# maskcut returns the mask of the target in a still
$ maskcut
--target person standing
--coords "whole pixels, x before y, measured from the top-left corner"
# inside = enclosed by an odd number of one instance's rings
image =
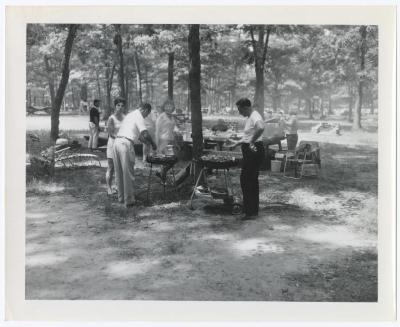
[[[296,111],[290,111],[290,115],[289,119],[285,121],[285,125],[287,130],[286,137],[287,141],[287,145],[288,151],[295,151],[298,140],[298,126],[297,115]]]
[[[161,108],[162,112],[157,119],[156,124],[156,134],[155,132],[157,148],[158,153],[163,154],[168,154],[168,146],[172,146],[174,149],[174,154],[176,146],[175,137],[175,133],[179,131],[177,127],[176,121],[172,114],[175,110],[175,105],[173,101],[168,98],[163,104]],[[163,165],[160,172],[155,174],[164,182],[168,171],[172,166]]]
[[[100,115],[100,100],[96,99],[93,101],[93,105],[90,110],[89,115],[90,120],[89,123],[89,130],[90,134],[89,137],[88,148],[92,151],[97,148],[98,144],[99,129]]]
[[[106,173],[106,177],[107,191],[108,195],[113,194],[112,185],[113,178],[114,174],[113,149],[115,139],[117,135],[123,120],[124,116],[123,111],[125,104],[125,100],[121,98],[116,98],[114,101],[115,109],[114,114],[110,116],[107,122],[108,139],[107,146],[107,151],[106,153],[108,165]]]
[[[240,115],[247,117],[245,124],[244,131],[242,139],[233,144],[233,148],[240,144],[243,156],[242,169],[241,171],[240,182],[243,195],[243,201],[244,215],[241,220],[255,219],[258,214],[259,208],[259,181],[258,181],[260,166],[265,155],[262,139],[262,135],[264,130],[264,123],[261,115],[253,108],[249,99],[245,98],[241,98],[236,103]]]
[[[143,103],[140,108],[127,114],[122,123],[114,143],[113,152],[113,159],[118,195],[118,201],[125,204],[126,207],[130,207],[134,205],[135,200],[134,189],[134,171],[135,157],[134,142],[141,141],[152,145],[154,151],[157,147],[146,128],[144,120],[151,112],[151,105],[148,103]]]

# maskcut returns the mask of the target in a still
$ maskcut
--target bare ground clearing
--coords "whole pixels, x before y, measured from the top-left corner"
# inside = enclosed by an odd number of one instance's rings
[[[256,221],[240,222],[219,202],[196,202],[196,210],[192,211],[187,206],[189,186],[180,190],[181,201],[170,191],[166,200],[156,200],[151,207],[144,205],[144,189],[148,168],[138,166],[137,180],[142,189],[137,194],[143,204],[128,212],[105,194],[105,168],[94,168],[58,171],[53,181],[30,181],[27,185],[26,214],[26,299],[217,300],[310,301],[377,301],[377,147],[356,144],[321,144],[323,168],[321,178],[296,181],[265,173],[260,176],[261,194],[261,215]],[[153,198],[160,199],[160,188],[156,186]],[[239,171],[235,170],[233,179],[237,184]]]

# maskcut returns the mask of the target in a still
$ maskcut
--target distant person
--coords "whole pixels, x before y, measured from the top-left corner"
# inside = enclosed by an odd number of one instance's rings
[[[242,98],[235,103],[241,116],[247,117],[245,124],[243,137],[233,145],[233,148],[240,144],[243,156],[242,168],[240,178],[240,182],[243,195],[243,206],[245,215],[241,218],[244,220],[255,219],[258,214],[259,208],[259,182],[258,180],[260,167],[264,159],[265,154],[264,146],[262,140],[262,136],[264,129],[264,123],[260,113],[252,108],[251,101],[246,98]]]
[[[288,120],[285,120],[286,131],[287,147],[289,151],[295,151],[298,140],[298,129],[297,112],[293,110],[289,112],[290,116]]]
[[[164,103],[161,108],[162,112],[157,119],[156,124],[156,139],[157,149],[158,153],[163,154],[168,154],[167,149],[171,146],[175,147],[175,133],[179,131],[173,114],[175,110],[175,105],[172,100],[168,99]],[[166,178],[166,175],[171,166],[163,166],[159,174],[157,171],[156,175],[164,182]]]
[[[89,123],[89,134],[90,132],[89,139],[88,148],[92,151],[96,149],[97,149],[98,143],[99,130],[100,114],[100,100],[96,99],[93,101],[93,105],[90,110],[89,115],[90,120]]]
[[[112,183],[114,175],[114,171],[113,152],[114,142],[119,130],[123,120],[124,116],[123,112],[125,104],[125,100],[122,98],[116,98],[114,101],[115,108],[114,113],[109,118],[107,122],[108,141],[107,144],[107,151],[106,153],[108,165],[106,175],[107,192],[109,196],[114,193],[112,187]]]
[[[143,140],[143,143],[150,143],[155,151],[157,147],[147,130],[145,125],[144,120],[151,112],[151,105],[148,103],[143,103],[140,108],[127,114],[122,123],[114,143],[113,152],[113,157],[118,195],[118,201],[125,204],[126,207],[130,207],[134,205],[135,201],[134,188],[134,174],[135,156],[134,143],[139,140]]]
[[[79,109],[80,113],[85,113],[87,112],[88,104],[86,100],[81,100],[79,104]]]

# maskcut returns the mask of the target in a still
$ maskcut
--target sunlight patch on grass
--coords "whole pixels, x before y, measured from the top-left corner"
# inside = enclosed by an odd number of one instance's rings
[[[274,230],[279,231],[288,231],[293,229],[293,226],[287,225],[277,224],[276,226],[274,223],[273,228]],[[277,220],[280,218],[276,218],[273,220]]]
[[[144,274],[152,268],[160,263],[159,260],[151,260],[153,261],[147,260],[149,261],[135,262],[130,261],[118,262],[113,262],[109,264],[106,270],[108,274],[112,277],[117,278],[128,278],[140,274]]]
[[[199,237],[203,240],[210,240],[227,241],[232,241],[235,239],[233,235],[231,234],[206,234]]]
[[[47,183],[43,181],[34,179],[34,180],[30,181],[26,186],[26,191],[29,192],[41,194],[45,194],[50,193],[50,194],[64,191],[65,187],[61,185],[54,183]]]
[[[240,255],[245,256],[249,256],[260,253],[283,253],[284,251],[283,247],[273,243],[267,241],[266,239],[254,238],[236,242],[233,245],[234,249],[238,251]]]
[[[160,222],[159,220],[159,222],[152,224],[151,229],[156,231],[159,232],[165,232],[174,230],[175,228],[174,224],[166,222]]]
[[[323,196],[315,194],[313,190],[305,188],[297,189],[291,192],[290,197],[288,201],[291,204],[297,205],[302,208],[308,210],[337,210],[341,209],[342,205],[337,197],[331,196]]]
[[[343,134],[339,136],[335,134],[324,133],[306,132],[299,132],[299,142],[303,140],[312,141],[316,141],[320,143],[326,143],[346,145],[348,147],[356,147],[360,145],[366,145],[374,147],[377,147],[378,143],[378,133],[371,133],[363,131],[343,131]]]
[[[69,257],[59,256],[58,256],[53,253],[46,253],[42,254],[32,255],[27,256],[26,261],[26,266],[28,267],[45,266],[49,266],[62,263],[66,261]]]
[[[179,208],[182,204],[179,202],[172,202],[170,203],[169,203],[157,205],[152,206],[152,209],[155,210],[166,209],[170,209]]]
[[[376,247],[376,242],[375,238],[369,238],[364,235],[360,233],[357,233],[345,226],[327,226],[323,225],[317,226],[312,226],[300,229],[297,233],[297,237],[313,242],[317,243],[324,244],[329,247],[339,248],[342,247],[358,247],[362,248],[367,247]]]

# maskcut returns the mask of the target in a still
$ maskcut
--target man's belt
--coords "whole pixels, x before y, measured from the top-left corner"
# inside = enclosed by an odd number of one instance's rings
[[[132,143],[134,143],[134,141],[126,137],[122,136],[116,136],[116,138],[126,139],[127,140],[131,142]]]

